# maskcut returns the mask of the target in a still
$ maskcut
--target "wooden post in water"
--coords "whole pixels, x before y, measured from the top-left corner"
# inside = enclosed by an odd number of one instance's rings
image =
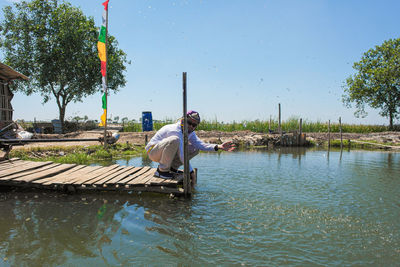
[[[299,134],[297,138],[297,144],[298,146],[302,146],[303,144],[303,135],[302,137],[303,129],[303,120],[304,119],[300,118],[299,127]]]
[[[197,175],[198,169],[196,168],[194,168],[193,172],[194,170],[194,178],[191,182],[191,186],[194,187],[197,183]]]
[[[299,127],[299,133],[301,136],[302,132],[302,118],[300,118]]]
[[[270,114],[269,123],[269,131],[267,132],[271,132],[271,116]]]
[[[330,147],[330,120],[328,120],[328,150]]]
[[[339,122],[340,136],[340,148],[342,151],[343,146],[342,131],[341,117],[339,117]]]
[[[184,122],[183,127],[183,135],[184,141],[183,139],[184,160],[184,180],[183,182],[184,192],[185,198],[189,196],[191,192],[191,186],[189,169],[188,148],[188,132],[187,115],[186,117],[187,111],[187,73],[183,71],[183,118]]]
[[[278,116],[278,128],[279,132],[281,135],[282,136],[281,121],[281,105],[279,102],[278,107],[279,110],[278,113],[279,111]]]
[[[281,125],[281,105],[280,103],[278,104],[279,114],[278,113],[279,120],[278,125],[280,136],[280,145],[283,146],[283,135]]]

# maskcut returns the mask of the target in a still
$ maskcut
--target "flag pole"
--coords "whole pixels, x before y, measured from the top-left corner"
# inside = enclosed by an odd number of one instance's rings
[[[108,15],[109,11],[108,8],[109,0],[107,1],[106,14],[106,28],[105,41],[105,45],[106,51],[105,49],[106,56],[106,60],[105,67],[106,71],[105,80],[105,94],[106,106],[105,115],[104,134],[104,147],[106,150],[107,146],[107,122],[108,104],[108,98],[107,100],[108,90],[107,68],[108,62],[108,52],[107,48],[108,40]]]
[[[183,181],[184,193],[185,197],[188,197],[191,193],[191,186],[189,168],[188,147],[188,140],[187,107],[187,73],[183,71],[183,140],[183,145],[184,159],[183,157],[184,165],[184,177]]]

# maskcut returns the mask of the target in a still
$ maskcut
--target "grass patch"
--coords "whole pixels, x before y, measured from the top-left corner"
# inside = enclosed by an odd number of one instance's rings
[[[129,144],[117,144],[113,146],[109,146],[106,150],[103,146],[99,145],[85,147],[81,146],[65,147],[60,146],[48,147],[39,147],[24,149],[13,150],[9,153],[11,158],[16,157],[24,160],[41,161],[51,161],[59,163],[89,164],[96,162],[121,158],[125,157],[142,156],[144,150],[144,146],[137,146]]]
[[[342,147],[346,149],[350,148],[353,149],[366,149],[371,150],[384,149],[388,149],[390,148],[384,146],[399,146],[400,148],[400,145],[396,144],[382,143],[375,141],[370,140],[366,141],[357,141],[357,142],[349,140],[343,140],[343,144]],[[322,141],[318,142],[314,141],[310,141],[311,146],[317,146],[328,147],[328,141]],[[340,143],[341,143],[339,139],[335,139],[330,141],[330,147],[333,148],[340,148]]]

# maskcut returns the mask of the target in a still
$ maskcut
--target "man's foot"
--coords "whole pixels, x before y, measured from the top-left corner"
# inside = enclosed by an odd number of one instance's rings
[[[161,178],[167,179],[171,179],[175,176],[174,175],[172,172],[166,171],[160,171],[158,167],[157,170],[154,175],[155,176]]]
[[[172,173],[178,174],[182,174],[184,172],[182,170],[178,170],[171,167],[170,170]]]

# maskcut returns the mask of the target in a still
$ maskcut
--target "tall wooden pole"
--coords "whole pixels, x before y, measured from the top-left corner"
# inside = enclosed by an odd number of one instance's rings
[[[184,162],[184,179],[183,183],[184,187],[184,192],[185,198],[189,196],[191,192],[190,176],[189,169],[188,147],[188,132],[187,115],[186,117],[187,111],[187,73],[183,71],[183,121],[184,119],[183,128],[183,136],[184,140],[183,140]]]
[[[107,49],[108,39],[108,17],[109,9],[107,4],[106,21],[106,34],[105,39],[106,57],[106,62],[105,67],[106,71],[105,78],[105,90],[106,108],[105,115],[104,134],[104,148],[106,149],[108,144],[107,143],[107,125],[108,101],[107,97],[108,91],[108,82],[107,76],[108,70],[107,71],[108,59],[108,53]]]

